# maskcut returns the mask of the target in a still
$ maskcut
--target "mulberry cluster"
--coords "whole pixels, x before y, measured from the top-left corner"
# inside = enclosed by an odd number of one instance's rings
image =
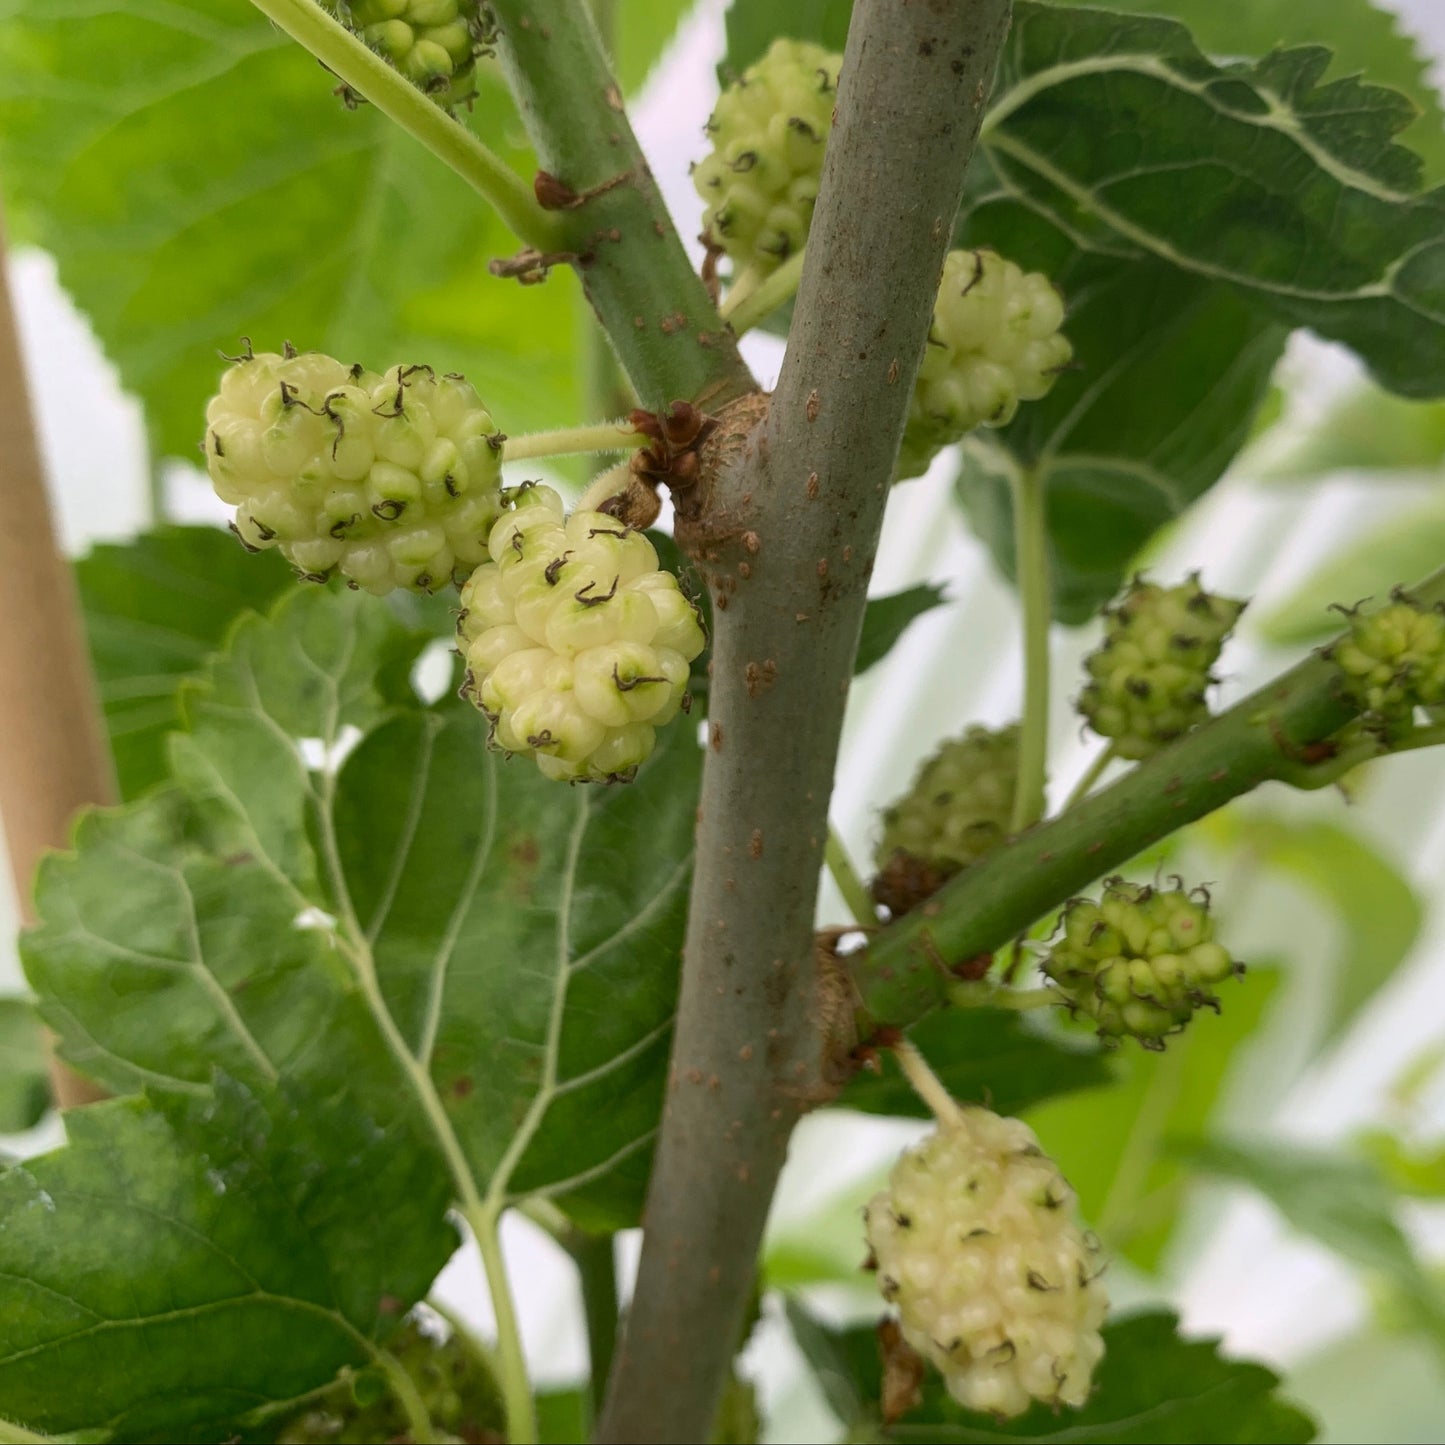
[[[1007,836],[1017,779],[1019,731],[1017,725],[995,730],[973,725],[961,737],[944,742],[919,770],[909,791],[883,813],[883,832],[874,856],[879,872],[873,884],[874,897],[896,915],[910,910],[956,873],[980,860],[999,846]]]
[[[1042,273],[1024,273],[1016,264],[989,250],[954,250],[947,255],[927,345],[914,388],[896,474],[899,479],[922,475],[937,452],[980,425],[1003,426],[1013,418],[1021,401],[1042,399],[1072,357],[1072,346],[1060,332],[1065,308],[1059,292]]]
[[[1403,591],[1397,591],[1388,605],[1374,612],[1352,614],[1349,634],[1331,647],[1330,654],[1339,670],[1347,693],[1370,717],[1391,728],[1409,727],[1416,707],[1438,707],[1445,703],[1445,607],[1425,608]]]
[[[706,127],[714,145],[710,154],[693,168],[694,185],[706,204],[704,224],[708,233],[733,261],[735,277],[747,269],[764,276],[805,245],[817,195],[825,145],[830,130],[841,57],[814,44],[779,38],[766,54],[723,92]]]
[[[1076,1407],[1084,1403],[1104,1347],[1100,1332],[1109,1304],[1100,1276],[1099,1242],[1080,1228],[1074,1216],[1075,1196],[1054,1162],[1044,1155],[1028,1125],[981,1108],[962,1108],[896,1162],[886,1190],[875,1196],[866,1209],[866,1230],[883,1296],[897,1307],[905,1340],[939,1369],[951,1395],[965,1407],[1005,1418],[1022,1414],[1034,1401]]]
[[[491,52],[493,35],[482,0],[334,0],[328,6],[377,53],[445,108],[450,109],[469,98],[469,86],[478,58]],[[355,99],[347,88],[347,99]]]
[[[352,585],[380,596],[399,588],[432,592],[487,558],[486,539],[499,512],[500,456],[498,430],[470,384],[458,376],[437,377],[427,366],[396,366],[381,376],[316,353],[252,355],[232,365],[207,409],[206,460],[213,487],[222,500],[237,507],[232,529],[253,550],[277,546],[305,580],[323,581],[337,571]]]
[[[528,485],[511,495],[510,506],[490,533],[490,562],[478,568],[463,588],[460,630],[467,669],[466,695],[493,721],[495,741],[508,752],[532,753],[543,774],[561,780],[626,781],[654,749],[656,728],[671,720],[685,704],[690,665],[706,642],[697,613],[644,535],[599,512],[579,511],[564,520],[561,498],[548,487]]]
[[[1207,689],[1214,680],[1210,672],[1246,604],[1205,592],[1196,575],[1172,589],[1136,579],[1118,604],[1106,612],[1105,641],[1084,663],[1090,679],[1079,700],[1078,708],[1095,732],[1111,740],[1119,758],[1143,760],[1208,717]]]
[[[1181,1031],[1198,1007],[1220,1008],[1214,986],[1244,970],[1215,938],[1206,895],[1200,890],[1186,892],[1180,885],[1166,890],[1110,879],[1098,902],[1079,898],[1068,905],[1062,918],[1062,934],[1041,964],[1070,1008],[1095,1020],[1101,1038],[1135,1037],[1146,1048],[1161,1049],[1166,1035]]]

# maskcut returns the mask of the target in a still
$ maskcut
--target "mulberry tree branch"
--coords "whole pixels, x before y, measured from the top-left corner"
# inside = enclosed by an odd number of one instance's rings
[[[672,1073],[648,1203],[640,1274],[599,1432],[602,1441],[705,1440],[746,1306],[763,1226],[793,1125],[825,1086],[825,1000],[816,988],[811,936],[839,733],[889,483],[969,159],[1008,23],[1009,0],[858,0],[853,12],[830,139],[784,366],[770,413],[716,476],[679,533],[707,574],[716,599],[709,737]]]
[[[1327,740],[1356,717],[1359,709],[1339,690],[1335,665],[1316,655],[1294,667],[1209,722],[1181,738],[1113,784],[1085,798],[1054,819],[1027,832],[957,876],[923,906],[887,928],[849,963],[863,1012],[874,1024],[909,1026],[946,1001],[957,982],[949,967],[1001,948],[1072,895],[1158,841],[1271,779],[1302,787],[1322,786],[1338,774],[1335,746]],[[1409,590],[1424,605],[1445,601],[1445,570]]]
[[[595,311],[646,408],[654,410],[683,397],[713,408],[754,389],[754,383],[677,234],[631,127],[586,0],[492,0],[491,8],[500,28],[499,52],[543,170],[538,189],[563,224],[556,255],[542,259],[574,263]]]

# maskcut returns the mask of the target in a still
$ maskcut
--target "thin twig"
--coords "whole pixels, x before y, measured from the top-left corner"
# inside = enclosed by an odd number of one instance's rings
[[[794,296],[800,283],[805,262],[806,248],[793,254],[763,280],[745,289],[740,283],[729,291],[720,308],[721,315],[728,323],[735,335],[741,336],[764,321]]]

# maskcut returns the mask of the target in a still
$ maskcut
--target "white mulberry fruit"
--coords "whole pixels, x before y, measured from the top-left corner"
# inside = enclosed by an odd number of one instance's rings
[[[467,668],[466,694],[493,722],[495,741],[508,752],[530,752],[545,775],[561,780],[627,780],[654,749],[656,728],[673,719],[685,704],[691,662],[701,653],[705,640],[697,613],[644,534],[601,512],[579,511],[564,519],[561,499],[551,488],[530,485],[518,490],[489,537],[490,561],[479,567],[463,587],[461,632]]]
[[[819,186],[842,57],[815,44],[781,38],[774,41],[767,53],[721,94],[707,126],[714,150],[693,168],[694,185],[706,204],[704,223],[707,232],[733,261],[735,278],[745,269],[764,276],[805,245]]]
[[[1211,671],[1246,604],[1204,591],[1197,575],[1171,589],[1136,579],[1117,605],[1106,611],[1105,641],[1084,662],[1090,679],[1079,699],[1079,709],[1093,731],[1111,740],[1117,757],[1142,760],[1208,718],[1207,689],[1214,680]]]
[[[1078,1407],[1088,1398],[1093,1372],[1105,1349],[1099,1332],[1109,1305],[1100,1275],[1099,1244],[1075,1220],[1075,1195],[1026,1124],[977,1107],[955,1107],[934,1132],[901,1156],[891,1173],[888,1186],[866,1208],[866,1231],[883,1297],[896,1306],[905,1340],[939,1370],[951,1395],[964,1407],[1006,1418],[1022,1414],[1033,1402]]]
[[[1162,1049],[1165,1036],[1181,1031],[1198,1007],[1220,1008],[1214,986],[1244,970],[1215,938],[1207,897],[1202,890],[1161,889],[1109,879],[1098,902],[1077,898],[1065,908],[1061,936],[1043,960],[1041,967],[1070,1008],[1095,1020],[1101,1038],[1116,1039],[1131,1035],[1147,1048]]]
[[[1061,331],[1065,307],[1058,291],[1043,273],[1024,273],[1016,264],[987,249],[951,251],[946,257],[930,332],[914,387],[895,476],[900,480],[924,474],[936,453],[980,425],[1000,427],[1012,420],[1021,401],[1042,399],[1072,358],[1072,347]]]
[[[919,769],[908,792],[884,811],[882,834],[874,856],[879,871],[873,885],[874,897],[896,916],[916,906],[956,873],[980,860],[1000,846],[1007,838],[1017,780],[1019,730],[1016,725],[997,730],[972,725],[961,737],[945,741]]]
[[[1435,708],[1445,703],[1445,605],[1425,608],[1403,591],[1397,591],[1387,605],[1373,612],[1352,613],[1349,634],[1327,650],[1341,676],[1345,690],[1370,718],[1393,728],[1409,728],[1417,707]]]
[[[497,428],[470,384],[458,376],[437,377],[428,367],[394,367],[382,376],[319,353],[257,354],[240,360],[223,376],[219,394],[209,403],[204,448],[211,481],[220,499],[237,507],[232,529],[252,550],[277,546],[305,580],[323,581],[337,571],[353,586],[381,596],[397,588],[434,592],[487,558],[487,538],[500,510],[500,457]]]
[[[493,31],[482,0],[329,0],[328,8],[393,67],[448,110],[468,99],[477,60],[492,51]],[[360,100],[347,86],[341,91],[352,105]]]

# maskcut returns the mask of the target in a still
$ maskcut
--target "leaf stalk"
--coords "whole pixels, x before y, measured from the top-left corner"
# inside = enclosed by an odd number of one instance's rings
[[[520,240],[542,251],[556,250],[562,242],[563,225],[539,204],[527,182],[476,137],[313,0],[252,0],[253,4],[325,66],[430,151],[482,196]]]

